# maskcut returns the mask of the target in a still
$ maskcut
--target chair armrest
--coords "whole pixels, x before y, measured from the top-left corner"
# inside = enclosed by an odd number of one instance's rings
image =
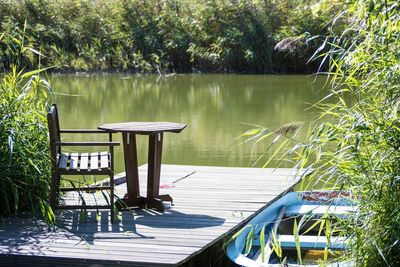
[[[103,130],[95,129],[60,129],[60,133],[110,133],[108,132]]]
[[[54,144],[61,146],[118,146],[121,144],[118,142],[57,142]]]

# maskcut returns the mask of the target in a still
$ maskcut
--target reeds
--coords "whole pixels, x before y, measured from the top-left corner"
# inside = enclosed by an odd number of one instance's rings
[[[44,69],[33,70],[26,73],[22,67],[22,59],[37,51],[26,45],[23,33],[19,39],[7,32],[0,34],[0,43],[10,48],[10,70],[0,75],[0,216],[15,214],[22,210],[29,209],[33,210],[35,215],[41,212],[48,221],[53,221],[54,215],[46,203],[49,190],[50,170],[50,162],[46,118],[47,101],[51,95],[51,89],[49,83],[39,75]]]
[[[353,260],[356,266],[400,266],[400,135],[398,101],[400,94],[399,78],[400,74],[400,59],[398,55],[400,35],[398,20],[400,21],[400,7],[397,1],[369,1],[359,0],[351,3],[333,22],[340,20],[345,12],[351,19],[346,30],[339,33],[331,32],[322,47],[318,49],[315,57],[321,58],[323,62],[330,62],[328,73],[333,91],[325,98],[331,98],[329,105],[323,101],[318,105],[322,111],[320,120],[311,124],[308,136],[305,140],[297,140],[293,146],[278,146],[276,149],[281,151],[280,158],[292,159],[296,168],[309,168],[314,170],[309,179],[303,182],[302,189],[325,188],[351,191],[359,207],[357,212],[342,222],[344,232],[352,237],[349,248],[344,258]],[[254,140],[259,140],[271,132],[261,128],[250,132],[263,133]],[[331,43],[330,48],[325,47],[325,43]],[[278,131],[279,136],[286,137]]]

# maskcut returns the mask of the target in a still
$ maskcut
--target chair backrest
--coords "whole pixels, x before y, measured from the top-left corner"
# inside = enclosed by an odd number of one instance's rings
[[[61,147],[56,145],[57,144],[55,143],[60,141],[60,131],[58,113],[56,104],[53,104],[50,108],[49,112],[47,113],[47,117],[49,133],[51,150],[51,155],[54,160],[56,159],[57,154],[61,153]]]

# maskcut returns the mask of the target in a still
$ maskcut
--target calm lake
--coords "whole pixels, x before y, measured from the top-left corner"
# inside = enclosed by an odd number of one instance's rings
[[[149,75],[139,76],[121,75],[96,75],[86,76],[64,75],[54,75],[49,78],[56,93],[55,100],[59,107],[61,128],[94,128],[105,123],[136,121],[165,121],[187,123],[187,127],[181,134],[167,133],[164,136],[163,157],[161,162],[171,164],[229,166],[240,166],[245,167],[253,165],[257,155],[265,149],[265,145],[258,146],[253,152],[251,142],[240,146],[241,139],[236,138],[253,127],[245,123],[261,125],[273,129],[279,128],[283,124],[296,121],[309,122],[315,119],[318,111],[310,106],[325,96],[328,90],[323,88],[327,78],[321,77],[298,75],[193,75],[189,74],[166,76]],[[147,163],[147,136],[137,137],[139,164]],[[65,140],[99,140],[100,135],[65,135]],[[116,172],[124,171],[122,147],[116,149]],[[114,140],[121,140],[120,134],[116,134]]]

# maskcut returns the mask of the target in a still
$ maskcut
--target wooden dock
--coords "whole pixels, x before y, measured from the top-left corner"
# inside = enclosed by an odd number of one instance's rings
[[[44,222],[23,218],[6,218],[0,226],[0,266],[168,266],[178,266],[187,262],[193,257],[239,228],[245,222],[283,192],[290,190],[299,180],[302,174],[290,169],[233,168],[229,167],[162,165],[160,193],[170,194],[174,200],[174,205],[163,213],[152,210],[136,209],[120,213],[120,220],[113,224],[110,223],[109,210],[100,211],[99,216],[93,211],[88,211],[86,222],[79,222],[79,211],[64,211],[62,215],[58,215],[59,225],[54,229],[47,226]],[[116,194],[121,198],[127,190],[124,182],[124,174],[119,174],[116,180],[120,183],[116,188]],[[141,192],[145,193],[147,166],[143,165],[139,170]],[[89,194],[85,197],[87,204],[104,201],[100,192],[97,196]],[[66,202],[75,202],[78,196],[71,193],[66,196]]]

